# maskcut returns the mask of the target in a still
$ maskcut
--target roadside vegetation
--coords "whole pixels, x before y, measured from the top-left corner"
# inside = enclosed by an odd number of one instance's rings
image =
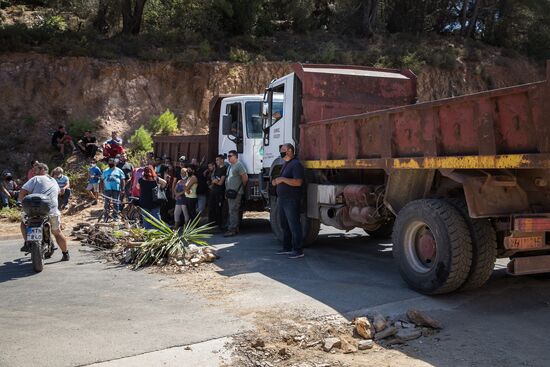
[[[494,46],[505,49],[508,54],[521,53],[542,60],[550,57],[550,0],[509,1],[459,0],[310,0],[298,1],[276,0],[136,0],[123,2],[100,0],[38,0],[20,1],[0,0],[0,51],[36,51],[64,55],[116,58],[127,56],[148,60],[172,60],[183,63],[219,60],[238,62],[272,61],[302,61],[326,63],[349,63],[393,67],[410,67],[414,70],[426,65],[455,69],[459,48],[468,57],[482,60],[486,55],[485,47]]]
[[[19,222],[21,218],[21,213],[20,209],[13,207],[5,207],[0,209],[0,218],[6,220],[10,222]]]

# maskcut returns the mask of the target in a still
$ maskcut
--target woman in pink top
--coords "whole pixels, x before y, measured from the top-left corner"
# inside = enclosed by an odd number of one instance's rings
[[[35,176],[34,168],[35,166],[38,162],[37,160],[33,160],[32,162],[31,160],[31,166],[27,173],[27,180],[29,180]]]
[[[144,167],[138,167],[133,170],[132,176],[132,180],[131,193],[132,197],[139,197],[140,195],[140,189],[138,183],[139,183],[139,179],[143,177],[144,169]]]

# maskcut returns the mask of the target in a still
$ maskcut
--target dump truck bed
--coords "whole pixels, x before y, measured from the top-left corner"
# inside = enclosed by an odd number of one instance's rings
[[[331,168],[345,169],[360,168],[405,169],[467,169],[550,168],[550,78],[544,81],[451,98],[313,122],[306,121],[300,125],[300,155],[308,168],[326,169]]]

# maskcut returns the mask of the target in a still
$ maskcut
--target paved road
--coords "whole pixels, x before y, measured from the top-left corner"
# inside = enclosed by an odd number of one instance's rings
[[[223,306],[204,293],[178,286],[176,280],[143,271],[137,272],[97,262],[92,254],[80,251],[81,247],[73,245],[71,263],[59,263],[57,253],[41,274],[33,274],[28,260],[18,252],[19,241],[0,241],[0,366],[75,366],[110,360],[106,365],[151,365],[153,360],[168,365],[180,363],[183,357],[190,367],[194,365],[183,346],[203,342],[193,347],[195,358],[215,364],[211,351],[222,346],[223,338],[253,327],[251,315],[260,310],[286,310],[308,316],[339,314],[350,318],[367,310],[377,309],[387,314],[398,314],[413,306],[430,312],[445,323],[447,329],[439,336],[437,345],[416,343],[402,351],[412,357],[436,366],[518,366],[550,366],[547,335],[550,324],[550,282],[544,277],[508,277],[499,263],[492,278],[484,288],[474,292],[436,297],[424,297],[408,289],[397,273],[391,257],[391,243],[369,239],[359,231],[346,233],[325,228],[316,246],[307,250],[305,259],[291,260],[273,254],[279,247],[268,232],[268,222],[260,220],[247,221],[242,235],[230,241],[216,235],[212,242],[219,247],[222,257],[217,263],[227,289],[238,287],[238,291],[223,293]]]

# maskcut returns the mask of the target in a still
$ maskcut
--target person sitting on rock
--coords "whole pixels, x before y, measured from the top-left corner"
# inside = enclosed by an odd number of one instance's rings
[[[0,185],[0,196],[2,203],[2,207],[8,207],[11,199],[17,200],[18,195],[19,193],[18,186],[11,173],[6,171],[2,175],[2,181]]]
[[[92,136],[92,132],[89,130],[85,132],[83,137],[78,141],[78,146],[83,153],[84,153],[87,158],[94,158],[99,147],[97,141],[96,137]]]
[[[122,139],[118,138],[117,133],[118,132],[112,132],[111,139],[108,140],[104,142],[103,147],[103,154],[105,159],[114,158],[118,155],[120,155],[124,153],[124,149],[122,145]]]
[[[30,167],[28,171],[27,170],[26,180],[30,180],[31,178],[35,176],[35,167],[39,162],[36,160],[32,160],[30,164]]]
[[[73,151],[73,153],[76,152],[76,147],[71,136],[67,133],[65,128],[63,125],[59,125],[57,130],[52,136],[52,140],[51,142],[53,147],[59,151],[64,157],[65,153],[65,146],[67,145],[71,147]]]
[[[64,210],[68,204],[69,199],[71,195],[72,191],[70,187],[70,182],[69,178],[65,175],[63,170],[61,167],[57,167],[52,170],[52,177],[55,179],[59,186],[59,190],[58,207],[59,210]]]

